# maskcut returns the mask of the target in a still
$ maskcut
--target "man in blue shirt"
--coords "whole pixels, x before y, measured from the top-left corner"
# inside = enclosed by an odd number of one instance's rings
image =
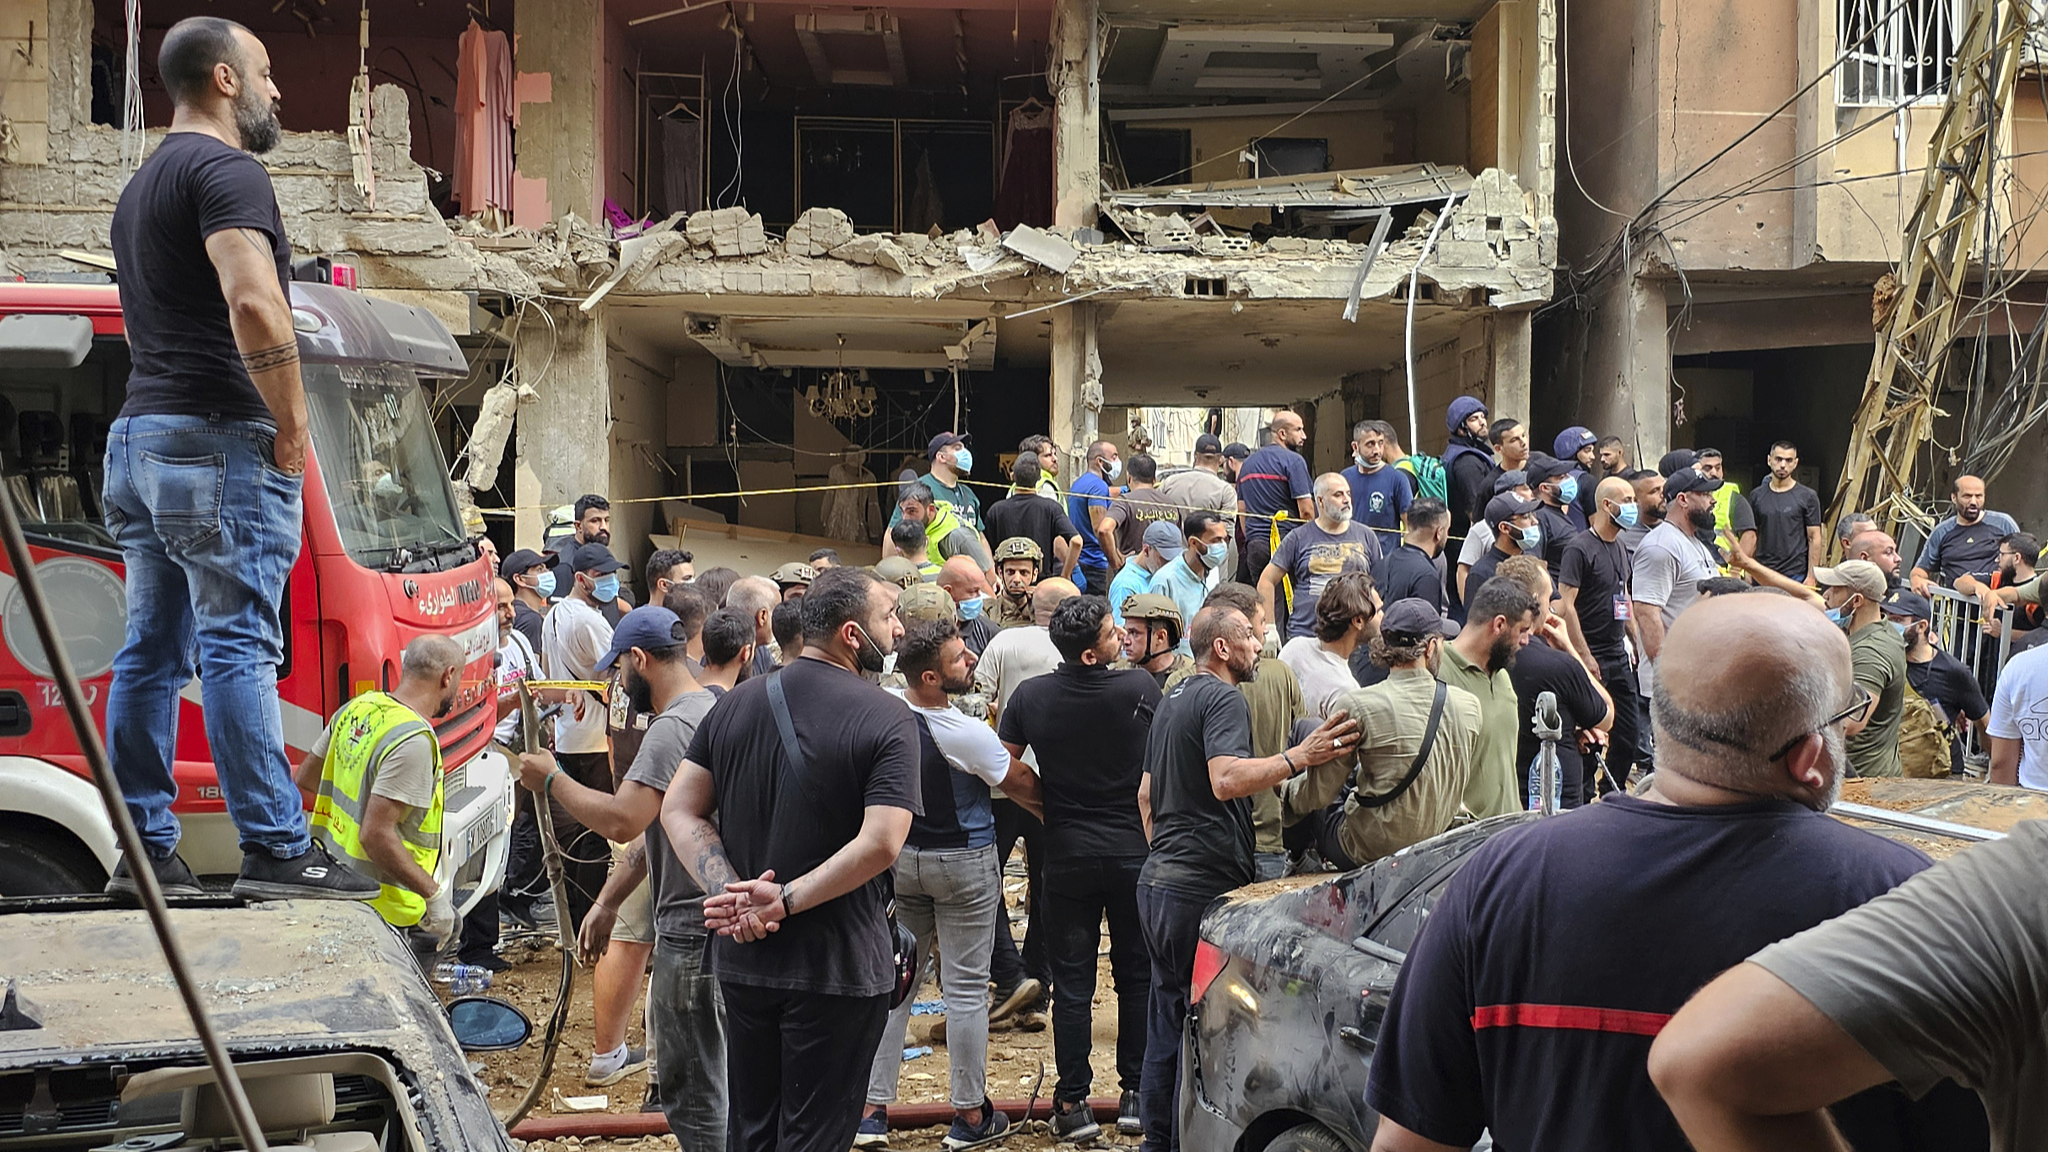
[[[1082,578],[1084,594],[1106,596],[1109,580],[1107,558],[1100,546],[1100,534],[1105,531],[1115,532],[1107,514],[1116,488],[1113,483],[1122,472],[1117,446],[1105,440],[1099,440],[1088,447],[1087,468],[1073,483],[1068,501],[1069,518],[1082,537],[1083,543],[1077,574]]]
[[[1209,590],[1209,576],[1227,559],[1229,530],[1224,520],[1214,512],[1197,509],[1182,520],[1182,532],[1185,544],[1181,555],[1165,563],[1153,577],[1150,592],[1169,596],[1180,609],[1183,620],[1192,620],[1201,609]],[[1192,654],[1189,637],[1184,632],[1177,649],[1184,654]]]
[[[1983,480],[1971,474],[1956,477],[1951,494],[1956,513],[1936,523],[1911,571],[1912,590],[1924,596],[1931,585],[1953,586],[1957,578],[1966,574],[1979,581],[1988,581],[1997,561],[2000,541],[2019,530],[2012,518],[2004,513],[1985,510],[1986,492]]]
[[[1253,585],[1270,561],[1274,545],[1273,532],[1276,517],[1280,517],[1280,534],[1292,530],[1293,524],[1314,519],[1312,479],[1306,463],[1298,450],[1307,440],[1301,417],[1284,409],[1275,413],[1270,421],[1273,442],[1251,453],[1241,466],[1237,479],[1240,520],[1245,546],[1240,550],[1239,582]]]
[[[1122,607],[1130,597],[1150,591],[1154,575],[1168,562],[1181,556],[1184,550],[1181,529],[1177,524],[1161,521],[1156,521],[1146,526],[1142,539],[1143,546],[1138,555],[1130,557],[1111,582],[1108,599],[1113,619],[1119,628],[1123,625]]]
[[[1354,426],[1352,441],[1354,464],[1341,473],[1351,490],[1353,515],[1358,523],[1373,530],[1381,539],[1382,550],[1397,546],[1402,530],[1402,520],[1415,493],[1409,478],[1397,468],[1388,466],[1385,461],[1387,446],[1395,438],[1391,424],[1381,420],[1364,420]]]

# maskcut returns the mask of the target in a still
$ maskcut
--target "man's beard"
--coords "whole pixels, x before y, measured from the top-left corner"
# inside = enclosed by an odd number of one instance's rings
[[[430,720],[437,720],[446,716],[452,711],[458,698],[459,683],[450,687],[439,703]]]
[[[583,543],[593,543],[608,546],[610,538],[609,529],[600,529],[583,538]]]
[[[1352,521],[1354,513],[1350,507],[1333,508],[1326,514],[1328,519],[1338,524],[1340,528],[1348,524]]]
[[[962,695],[972,691],[974,687],[974,682],[971,674],[956,681],[942,681],[941,688],[949,695]]]
[[[1976,523],[1982,516],[1982,509],[1971,512],[1959,509],[1957,513],[1957,520],[1959,524],[1967,525]]]
[[[1843,782],[1842,766],[1847,764],[1846,739],[1838,728],[1831,726],[1820,732],[1830,762],[1835,768],[1834,774],[1825,789],[1819,793],[1795,797],[1797,801],[1818,812],[1824,813],[1830,810],[1838,800]]]
[[[1433,678],[1438,675],[1441,663],[1441,645],[1431,649],[1425,661],[1425,666]]]
[[[1715,527],[1716,521],[1715,512],[1711,509],[1700,509],[1696,508],[1688,511],[1688,519],[1692,526],[1701,530],[1711,530]]]
[[[652,684],[640,675],[629,665],[624,671],[624,686],[629,702],[635,711],[642,715],[649,715],[657,711],[652,695]]]
[[[1666,508],[1662,505],[1651,505],[1639,502],[1639,521],[1642,525],[1652,527],[1662,522],[1666,515]]]
[[[276,101],[267,102],[251,87],[245,87],[233,104],[233,114],[243,150],[255,155],[265,154],[275,148],[280,141],[282,129],[278,114],[281,103]]]
[[[1255,681],[1259,663],[1259,655],[1255,653],[1247,659],[1241,667],[1234,657],[1228,666],[1239,682],[1248,683]]]
[[[2016,579],[2016,567],[2009,564],[1999,566],[1998,570],[2001,586],[2010,586]]]
[[[864,628],[856,625],[860,633],[861,641],[855,652],[856,663],[860,670],[870,674],[879,675],[885,666],[887,653]]]
[[[1520,644],[1511,632],[1494,639],[1489,648],[1487,666],[1489,671],[1500,671],[1512,668],[1520,649]]]

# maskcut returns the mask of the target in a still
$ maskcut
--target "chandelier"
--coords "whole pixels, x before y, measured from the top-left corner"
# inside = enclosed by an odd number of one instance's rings
[[[840,422],[873,416],[876,396],[874,388],[860,384],[854,374],[847,371],[843,364],[844,335],[838,335],[839,365],[824,375],[821,384],[813,384],[806,391],[807,407],[813,416]]]

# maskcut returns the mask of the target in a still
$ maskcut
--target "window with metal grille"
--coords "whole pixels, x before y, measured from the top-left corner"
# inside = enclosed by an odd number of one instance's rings
[[[1838,0],[1838,49],[1845,58],[1839,72],[1839,103],[1854,105],[1887,105],[1912,100],[1945,97],[1952,73],[1959,19],[1959,0]]]

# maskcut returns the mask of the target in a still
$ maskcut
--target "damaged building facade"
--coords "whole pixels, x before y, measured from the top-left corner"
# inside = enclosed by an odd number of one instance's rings
[[[1149,418],[1289,404],[1308,420],[1318,470],[1345,464],[1350,423],[1374,415],[1421,431],[1411,449],[1441,451],[1449,400],[1475,393],[1503,412],[1529,411],[1534,311],[1552,299],[1556,263],[1554,0],[983,0],[854,6],[729,0],[477,0],[473,4],[222,0],[143,4],[136,95],[125,97],[127,32],[118,0],[0,0],[15,71],[1,97],[0,254],[9,275],[92,276],[123,175],[123,151],[155,142],[169,111],[152,63],[164,29],[186,14],[225,15],[255,28],[273,52],[287,134],[270,165],[296,253],[354,267],[361,287],[431,307],[470,347],[476,371],[434,398],[455,467],[504,548],[539,539],[545,509],[597,490],[615,499],[614,546],[638,560],[656,535],[715,535],[720,521],[761,534],[874,542],[881,523],[859,484],[921,466],[930,435],[952,427],[975,434],[983,502],[996,498],[1019,439],[1050,432],[1072,477],[1091,438],[1127,443]],[[120,128],[125,102],[141,107],[141,133]]]

